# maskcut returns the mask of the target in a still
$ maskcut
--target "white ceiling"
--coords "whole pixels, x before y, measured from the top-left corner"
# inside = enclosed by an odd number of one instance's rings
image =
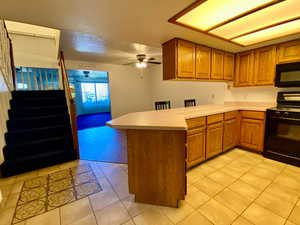
[[[65,58],[70,59],[113,63],[122,64],[131,61],[128,59],[135,59],[135,55],[139,53],[146,53],[150,56],[158,57],[161,53],[160,47],[162,43],[174,37],[178,37],[213,47],[233,52],[246,50],[249,48],[243,48],[219,39],[166,22],[171,17],[193,2],[195,0],[150,0],[146,1],[134,0],[90,0],[86,1],[78,0],[41,0],[43,1],[29,0],[24,1],[16,0],[1,0],[0,16],[5,19],[53,28],[62,30],[61,37],[61,48],[65,53]],[[294,35],[287,38],[279,39],[274,41],[266,42],[262,45],[253,46],[252,48],[256,47],[293,39],[300,38],[300,35]]]

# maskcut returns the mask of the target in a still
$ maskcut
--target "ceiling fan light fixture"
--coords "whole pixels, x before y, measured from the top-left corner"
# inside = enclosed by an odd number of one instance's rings
[[[146,68],[147,66],[148,65],[144,62],[137,62],[136,65],[137,68]]]

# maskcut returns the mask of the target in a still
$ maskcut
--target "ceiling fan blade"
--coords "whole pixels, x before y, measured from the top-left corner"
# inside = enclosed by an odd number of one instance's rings
[[[150,61],[146,63],[155,64],[161,64],[161,62],[151,61]]]

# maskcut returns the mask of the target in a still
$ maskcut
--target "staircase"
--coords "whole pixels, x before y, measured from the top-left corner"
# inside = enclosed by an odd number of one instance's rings
[[[10,103],[9,118],[7,122],[7,127],[8,131],[5,135],[6,145],[3,150],[5,162],[1,165],[1,173],[3,177],[10,176],[37,169],[65,162],[76,159],[76,154],[74,150],[72,133],[65,94],[64,90],[53,90],[49,91],[13,91]]]

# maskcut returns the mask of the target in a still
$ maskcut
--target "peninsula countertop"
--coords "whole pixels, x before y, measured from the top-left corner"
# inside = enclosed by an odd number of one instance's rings
[[[205,116],[232,111],[238,110],[261,111],[266,111],[267,109],[275,106],[275,103],[246,102],[229,102],[231,103],[219,104],[199,105],[199,106],[183,108],[176,108],[167,110],[149,111],[130,113],[117,118],[107,122],[106,125],[107,125],[113,128],[122,129],[148,129],[171,130],[187,130],[187,125],[185,120],[188,119]]]

